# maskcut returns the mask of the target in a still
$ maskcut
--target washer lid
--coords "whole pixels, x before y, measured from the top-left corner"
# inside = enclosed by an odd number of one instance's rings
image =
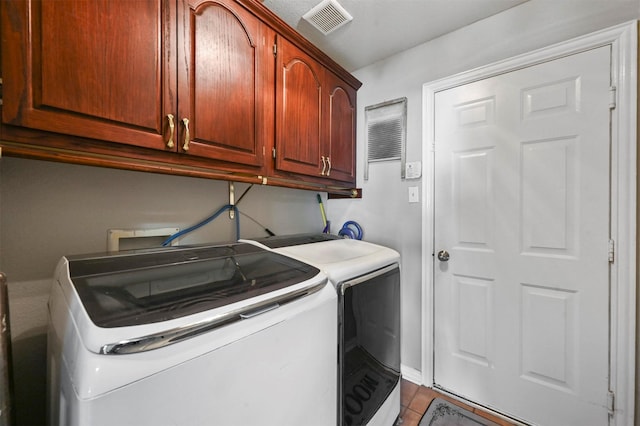
[[[312,265],[323,271],[335,285],[343,281],[384,267],[395,263],[400,264],[400,256],[398,252],[387,247],[360,240],[337,238],[320,239],[319,242],[305,242],[311,238],[307,236],[291,236],[290,243],[292,240],[294,244],[286,246],[281,245],[282,240],[273,240],[269,239],[255,240],[254,244],[264,247],[269,247],[274,251]]]
[[[253,240],[269,248],[274,249],[284,247],[294,246],[335,240],[341,240],[342,238],[336,235],[321,233],[308,233],[304,234],[299,234],[275,236],[266,237]]]
[[[197,313],[255,297],[311,279],[320,272],[317,268],[288,257],[248,244],[230,244],[211,246],[176,247],[140,252],[110,254],[99,256],[68,257],[70,277],[85,309],[94,324],[104,328],[131,326],[161,322]]]

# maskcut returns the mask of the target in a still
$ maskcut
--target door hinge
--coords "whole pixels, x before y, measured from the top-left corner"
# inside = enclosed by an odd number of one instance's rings
[[[273,48],[273,53],[274,57],[277,57],[277,44],[274,43]]]
[[[614,109],[616,108],[617,100],[617,90],[615,86],[611,86],[609,90],[609,107],[610,109]]]
[[[611,263],[613,263],[615,259],[615,244],[614,240],[610,239],[609,238],[608,249],[608,261]]]
[[[276,148],[273,148],[272,151],[272,158],[275,159],[276,159]]]
[[[615,393],[611,391],[608,391],[607,398],[607,410],[608,408],[609,415],[613,416],[615,412]]]

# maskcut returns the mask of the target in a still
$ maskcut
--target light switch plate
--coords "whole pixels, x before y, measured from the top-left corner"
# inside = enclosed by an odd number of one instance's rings
[[[409,203],[418,203],[419,201],[419,188],[415,186],[411,186],[413,187],[408,187],[409,201]]]

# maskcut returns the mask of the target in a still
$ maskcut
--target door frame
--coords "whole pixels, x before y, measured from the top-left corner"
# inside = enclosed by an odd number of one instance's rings
[[[434,158],[435,94],[441,91],[605,45],[611,45],[612,86],[616,87],[615,107],[611,112],[611,237],[615,242],[615,259],[610,268],[610,389],[615,395],[614,412],[609,425],[633,425],[635,407],[636,349],[637,223],[637,138],[637,112],[638,22],[632,21],[482,67],[423,84],[423,112],[422,159],[426,169],[423,193],[422,221],[423,225],[422,246],[423,259],[422,286],[422,382],[427,386],[434,384],[434,295]]]

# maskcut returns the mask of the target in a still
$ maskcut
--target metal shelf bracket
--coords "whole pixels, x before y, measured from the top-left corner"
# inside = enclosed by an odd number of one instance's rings
[[[234,182],[230,181],[228,182],[229,194],[229,205],[234,207],[235,203],[235,191]],[[234,209],[229,209],[229,218],[233,220],[235,218],[235,214]]]

